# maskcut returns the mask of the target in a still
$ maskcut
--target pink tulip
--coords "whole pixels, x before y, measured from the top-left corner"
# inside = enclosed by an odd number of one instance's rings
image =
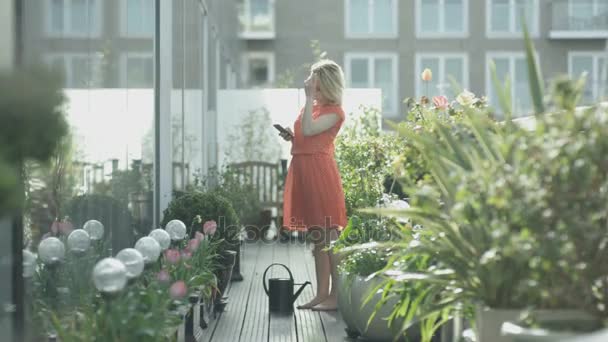
[[[167,270],[163,269],[157,273],[156,278],[160,283],[168,283],[170,280],[170,276]]]
[[[211,221],[206,221],[203,225],[203,233],[206,235],[214,235],[217,229],[217,223],[213,220],[209,220]]]
[[[181,258],[184,260],[188,260],[192,258],[192,253],[191,251],[186,249],[187,250],[182,251],[181,254]]]
[[[429,68],[425,68],[422,73],[421,75],[421,79],[426,82],[432,81],[432,72]]]
[[[164,252],[165,260],[170,264],[177,264],[180,260],[180,252],[177,250],[173,249],[169,249]]]
[[[204,240],[205,236],[203,233],[197,231],[196,233],[195,231],[195,239],[199,241],[200,242]]]
[[[448,109],[447,108],[449,104],[448,100],[445,96],[441,95],[443,96],[437,96],[433,97],[433,103],[437,109],[442,110]]]
[[[61,234],[68,236],[73,230],[74,229],[73,224],[69,221],[58,222],[58,228]]]
[[[188,243],[188,244],[186,248],[188,251],[193,252],[197,250],[200,244],[200,240],[196,239],[191,239]]]
[[[187,294],[187,287],[185,283],[185,282],[180,280],[173,283],[169,289],[169,293],[171,298],[176,299],[180,299],[186,296]]]

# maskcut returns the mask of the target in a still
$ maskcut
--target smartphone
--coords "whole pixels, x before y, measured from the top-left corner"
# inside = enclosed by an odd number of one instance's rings
[[[286,129],[280,125],[278,124],[274,124],[273,126],[280,132],[286,134],[290,136],[292,136],[291,132]]]

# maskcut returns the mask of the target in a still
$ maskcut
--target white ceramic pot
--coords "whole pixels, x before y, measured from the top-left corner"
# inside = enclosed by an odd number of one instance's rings
[[[545,342],[554,341],[559,338],[563,338],[573,335],[568,333],[561,333],[544,331],[520,330],[514,326],[524,311],[520,310],[492,309],[476,306],[476,330],[477,342],[509,342],[530,341]],[[535,310],[534,315],[535,319],[540,322],[554,322],[596,321],[596,319],[589,314],[576,310]]]
[[[376,277],[366,281],[364,277],[356,277],[352,285],[351,298],[353,304],[353,308],[360,308],[356,320],[356,324],[361,336],[367,339],[375,341],[394,341],[402,325],[402,321],[393,322],[393,326],[389,328],[387,317],[393,312],[394,307],[398,304],[399,298],[393,296],[377,311],[372,321],[368,321],[382,297],[382,293],[376,293],[372,299],[365,304],[363,304],[372,290],[382,282],[382,278]],[[409,330],[407,336],[410,340],[419,340],[419,330],[415,327]]]
[[[356,338],[359,334],[356,325],[355,317],[357,316],[358,307],[354,306],[351,301],[351,289],[352,281],[350,281],[348,276],[345,272],[339,275],[338,284],[338,309],[340,313],[342,318],[346,325],[346,332],[348,336],[352,338]]]

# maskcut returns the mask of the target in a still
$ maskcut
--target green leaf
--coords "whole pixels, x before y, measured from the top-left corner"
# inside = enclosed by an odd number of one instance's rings
[[[537,64],[537,61],[535,57],[535,50],[534,45],[530,37],[526,21],[525,16],[522,16],[522,21],[527,62],[528,66],[528,73],[530,90],[530,94],[534,105],[535,113],[537,116],[545,112],[543,91],[544,87],[540,69]]]
[[[511,84],[509,75],[507,75],[504,86],[501,84],[496,71],[496,65],[492,59],[490,62],[490,71],[492,79],[495,92],[497,94],[501,108],[505,116],[506,121],[509,122],[511,121],[512,113],[512,105],[511,88]]]

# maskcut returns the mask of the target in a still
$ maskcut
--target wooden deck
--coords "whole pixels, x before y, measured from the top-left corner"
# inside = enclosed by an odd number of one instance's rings
[[[313,297],[316,284],[312,254],[305,244],[298,242],[274,243],[265,243],[259,242],[244,244],[242,249],[241,264],[241,272],[244,277],[242,282],[232,283],[228,291],[229,303],[225,312],[210,321],[201,341],[208,342],[260,342],[264,341],[275,342],[328,342],[353,341],[346,337],[344,323],[337,312],[317,312],[294,309],[294,315],[282,316],[268,313],[268,300],[262,285],[262,277],[265,269],[273,262],[283,263],[291,269],[296,283],[303,283],[308,280],[314,285],[306,288],[295,303],[303,303]],[[271,272],[277,275],[287,275],[286,271],[279,268],[273,268]]]

